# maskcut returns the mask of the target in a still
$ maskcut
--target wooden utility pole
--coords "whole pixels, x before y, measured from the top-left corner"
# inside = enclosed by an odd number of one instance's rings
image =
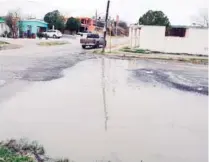
[[[97,11],[96,9],[95,18],[95,30],[97,33]]]
[[[103,45],[102,53],[103,52],[105,52],[105,48],[107,43],[106,39],[107,29],[107,23],[109,14],[109,10],[110,0],[108,0],[107,3],[106,15],[105,20],[104,33],[104,37],[105,45]]]

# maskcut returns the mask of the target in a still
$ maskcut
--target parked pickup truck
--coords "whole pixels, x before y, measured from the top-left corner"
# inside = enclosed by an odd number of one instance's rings
[[[84,47],[84,50],[87,46],[95,48],[99,48],[101,46],[105,46],[105,43],[104,38],[99,36],[99,34],[95,34],[89,33],[90,34],[86,34],[81,37],[80,42],[82,46],[83,49]]]

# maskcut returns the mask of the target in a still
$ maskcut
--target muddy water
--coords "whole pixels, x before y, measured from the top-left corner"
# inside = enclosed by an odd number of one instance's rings
[[[207,93],[197,93],[206,87],[207,75],[201,66],[196,69],[189,65],[176,64],[152,62],[147,61],[141,62],[120,60],[98,59],[91,60],[83,61],[72,67],[63,71],[64,77],[59,79],[45,82],[34,82],[15,94],[10,98],[0,103],[0,139],[25,137],[37,140],[44,145],[49,155],[68,157],[76,162],[99,162],[97,161],[126,162],[207,162]],[[196,88],[197,92],[173,86],[174,81],[179,84],[183,82],[186,86]],[[192,80],[202,80],[201,84]],[[191,77],[187,76],[191,73]]]

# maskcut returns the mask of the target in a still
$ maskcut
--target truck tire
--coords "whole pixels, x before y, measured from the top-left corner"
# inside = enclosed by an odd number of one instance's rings
[[[82,48],[85,49],[87,47],[84,45],[82,45]]]
[[[95,47],[95,48],[99,48],[99,42],[96,42]]]

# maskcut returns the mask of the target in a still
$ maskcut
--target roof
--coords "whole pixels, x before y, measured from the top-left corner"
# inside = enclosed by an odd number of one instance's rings
[[[45,24],[49,24],[43,20],[37,19],[26,19],[24,20],[20,20],[23,22],[40,22]]]
[[[78,19],[82,19],[91,20],[93,19],[89,17],[78,17]]]

